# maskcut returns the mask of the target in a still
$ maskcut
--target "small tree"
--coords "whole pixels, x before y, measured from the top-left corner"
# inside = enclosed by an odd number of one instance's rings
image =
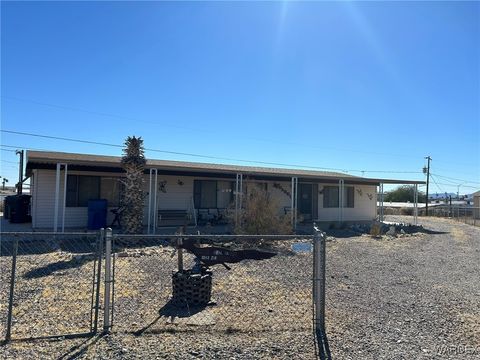
[[[125,142],[125,147],[123,150],[122,165],[126,173],[126,178],[124,182],[125,187],[122,198],[122,206],[124,210],[122,214],[122,221],[123,231],[128,234],[141,234],[143,231],[143,212],[145,195],[143,190],[144,178],[143,174],[146,162],[144,154],[143,140],[140,137],[128,136]]]
[[[290,217],[279,213],[280,208],[278,204],[267,191],[254,185],[250,187],[244,202],[244,208],[240,210],[238,222],[235,228],[235,233],[240,234],[291,234],[293,231]]]
[[[384,201],[389,202],[414,202],[414,185],[402,185],[391,191],[386,193],[385,196]],[[418,202],[422,203],[425,202],[425,194],[419,190],[418,195]]]

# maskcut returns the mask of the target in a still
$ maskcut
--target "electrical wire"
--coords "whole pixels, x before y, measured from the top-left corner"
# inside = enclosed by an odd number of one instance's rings
[[[440,178],[447,179],[456,180],[458,181],[462,181],[466,183],[480,184],[480,182],[475,181],[471,181],[463,179],[449,177],[436,174],[432,174]]]
[[[432,175],[434,174],[430,174],[430,176],[436,186],[441,193],[444,193],[445,192],[439,185],[435,179],[436,178]]]
[[[136,122],[159,125],[159,123],[154,121],[147,121],[132,117],[104,112],[95,111],[84,109],[61,105],[42,102],[14,97],[10,97],[2,96],[3,99],[34,104],[49,107],[65,110],[76,112],[80,112],[95,115],[126,120]],[[413,155],[399,154],[386,154],[383,152],[379,153],[379,152],[364,151],[360,149],[351,149],[320,146],[307,146],[303,143],[297,143],[289,141],[276,141],[272,139],[257,138],[241,136],[241,138],[249,140],[273,143],[285,144],[297,147],[300,146],[308,148],[321,149],[328,149],[332,150],[379,155],[386,155],[400,157],[413,158]],[[211,130],[206,131],[206,130],[162,123],[163,126],[184,130],[207,133],[208,134],[212,134]]]
[[[359,172],[407,174],[420,174],[422,171],[399,171],[377,170],[368,170],[346,169],[323,167],[312,166],[293,164],[261,161],[240,159],[205,155],[165,150],[159,149],[145,148],[145,151],[164,153],[174,155],[188,156],[216,160],[232,161],[256,164],[279,166],[292,167],[308,169],[348,172]],[[78,139],[46,135],[9,130],[3,130],[2,128],[1,132],[19,135],[30,136],[58,140],[67,141],[90,144],[120,148],[125,147],[122,145],[100,142]]]

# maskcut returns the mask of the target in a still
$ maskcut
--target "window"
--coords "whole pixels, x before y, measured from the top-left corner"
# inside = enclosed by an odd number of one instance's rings
[[[118,207],[120,202],[120,197],[123,183],[122,185],[119,178],[114,178],[102,177],[100,183],[101,181],[100,190],[100,198],[106,199],[109,207]]]
[[[233,182],[229,181],[217,181],[217,207],[220,208],[227,208],[230,204],[232,202],[233,196]]]
[[[324,186],[323,195],[323,208],[339,208],[339,186]],[[354,186],[345,186],[344,189],[343,203],[343,207],[352,208],[354,207]]]
[[[95,199],[107,199],[108,205],[114,207],[119,206],[121,189],[121,184],[118,178],[113,178],[94,176],[72,175],[67,175],[67,183],[66,206],[69,207],[88,207],[88,200]]]
[[[194,180],[194,200],[195,208],[217,208],[217,181],[205,180]]]
[[[227,208],[232,201],[233,197],[233,181],[200,180],[194,180],[194,204],[196,209],[204,209]]]

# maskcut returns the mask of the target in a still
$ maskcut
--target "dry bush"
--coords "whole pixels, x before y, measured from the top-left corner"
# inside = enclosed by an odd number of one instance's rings
[[[401,208],[401,215],[411,215],[409,216],[413,215],[413,208]]]
[[[249,234],[253,235],[260,234],[293,234],[290,214],[284,215],[279,213],[280,206],[277,202],[267,191],[256,186],[250,187],[244,200],[244,206],[239,213],[238,224],[234,224],[235,218],[234,213],[230,216],[230,221],[235,225],[234,232],[238,234]]]
[[[379,237],[381,234],[381,223],[377,222],[373,222],[371,226],[370,233],[371,236],[375,237]]]

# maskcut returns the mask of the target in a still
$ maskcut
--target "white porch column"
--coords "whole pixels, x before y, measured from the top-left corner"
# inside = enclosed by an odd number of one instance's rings
[[[158,169],[154,169],[155,176],[154,181],[154,203],[153,208],[154,208],[153,227],[153,234],[157,233],[156,232],[157,223],[158,217],[157,201],[158,185]]]
[[[383,183],[380,183],[380,212],[379,219],[382,223],[384,220],[384,194]]]
[[[344,180],[340,178],[339,183],[339,222],[340,224],[343,222],[344,218],[343,210],[344,208]]]
[[[151,218],[152,214],[151,214],[152,194],[152,173],[153,169],[150,169],[149,172],[149,189],[148,206],[147,225],[147,233],[150,234],[151,232]]]
[[[236,176],[235,189],[235,225],[238,226],[239,218],[239,211],[240,211],[242,207],[243,189],[243,174],[238,174],[237,172]]]
[[[62,234],[65,230],[65,220],[66,204],[67,184],[68,168],[68,164],[64,164],[64,180],[63,199],[62,218]]]
[[[415,184],[414,189],[414,225],[417,225],[418,221],[418,184]]]
[[[66,201],[67,177],[67,164],[63,163],[57,163],[56,168],[55,192],[54,218],[53,233],[58,231],[59,204],[60,198],[60,183],[61,167],[64,166],[65,173],[64,184],[63,194],[62,213],[62,232],[64,232],[65,213]]]
[[[298,197],[298,177],[292,177],[291,180],[291,219],[292,225],[295,229],[296,227],[297,221],[297,217]]]
[[[60,176],[61,164],[57,162],[56,169],[56,173],[55,192],[55,196],[54,215],[54,219],[53,232],[57,233],[58,227],[58,211],[59,206],[58,202],[59,202],[60,181]]]

